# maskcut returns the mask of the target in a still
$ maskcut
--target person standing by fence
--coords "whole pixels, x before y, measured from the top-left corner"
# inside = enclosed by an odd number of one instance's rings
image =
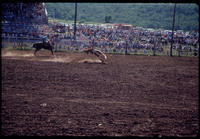
[[[180,57],[182,50],[182,46],[179,42],[178,47],[178,56]]]
[[[155,54],[156,50],[156,38],[153,38],[153,48],[152,46],[153,56],[157,55]]]

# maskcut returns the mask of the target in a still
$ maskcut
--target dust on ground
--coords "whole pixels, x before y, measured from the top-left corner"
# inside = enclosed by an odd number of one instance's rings
[[[55,52],[53,56],[49,51],[45,50],[39,51],[35,57],[34,53],[31,51],[25,51],[27,52],[19,51],[20,50],[16,51],[11,50],[13,51],[3,51],[2,56],[2,57],[16,59],[22,59],[26,58],[26,60],[42,61],[57,62],[70,63],[68,62],[76,61],[78,63],[103,63],[95,56],[83,54],[78,56],[80,57],[74,57],[74,55],[70,53],[69,52],[68,56],[62,56],[62,53],[58,54],[56,53]],[[86,57],[88,58],[85,58]]]

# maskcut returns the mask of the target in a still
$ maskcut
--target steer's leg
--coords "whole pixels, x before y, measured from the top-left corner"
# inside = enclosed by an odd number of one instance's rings
[[[105,62],[103,58],[99,59],[101,60],[102,64],[105,64]]]
[[[105,57],[102,55],[100,55],[99,58],[101,60],[102,64],[105,64]]]

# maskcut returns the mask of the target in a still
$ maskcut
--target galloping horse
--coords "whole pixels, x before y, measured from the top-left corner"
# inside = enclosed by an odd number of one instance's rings
[[[98,57],[101,61],[101,62],[105,64],[105,60],[107,59],[107,56],[102,52],[96,49],[84,48],[83,51],[84,52],[88,54],[90,53],[93,54]]]
[[[43,48],[44,49],[50,50],[52,53],[52,55],[54,55],[53,52],[53,46],[48,42],[44,42],[40,43],[37,43],[33,44],[33,46],[32,47],[37,49],[35,50],[34,54],[36,57],[36,52]]]

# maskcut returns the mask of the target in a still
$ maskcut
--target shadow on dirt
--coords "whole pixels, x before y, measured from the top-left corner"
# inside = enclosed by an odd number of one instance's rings
[[[95,62],[84,61],[83,63],[88,64],[100,64],[101,65],[102,64],[103,65],[107,63]]]
[[[51,56],[53,55],[49,56],[39,55],[41,56],[36,55],[35,57],[38,58],[54,58],[56,56]]]

